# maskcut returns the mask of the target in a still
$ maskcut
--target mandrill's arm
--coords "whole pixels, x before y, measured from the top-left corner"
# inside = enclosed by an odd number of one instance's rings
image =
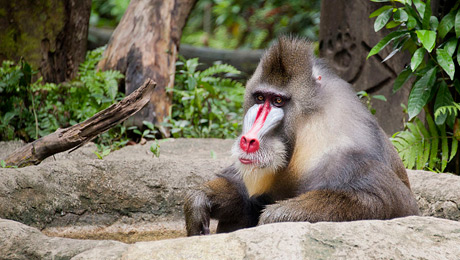
[[[294,198],[282,201],[272,205],[268,205],[260,216],[259,225],[277,222],[306,221],[310,222],[329,221],[349,221],[365,219],[388,219],[410,215],[418,215],[418,209],[415,200],[411,199],[411,192],[390,168],[379,162],[371,160],[366,162],[360,162],[351,167],[352,172],[346,172],[343,167],[337,167],[337,172],[322,172],[324,178],[333,175],[342,177],[343,179],[328,178],[326,184],[316,186],[314,178],[310,179],[313,185],[307,188],[306,192]]]
[[[218,219],[219,223],[217,229],[217,233],[225,232],[229,232],[250,226],[255,226],[257,223],[257,218],[250,217],[251,207],[244,188],[239,180],[225,177],[218,177],[208,182],[199,189],[189,193],[185,199],[184,210],[187,234],[188,236],[199,235],[206,235],[210,233],[209,228],[210,218]],[[228,167],[223,174],[230,171],[235,171],[233,167]]]

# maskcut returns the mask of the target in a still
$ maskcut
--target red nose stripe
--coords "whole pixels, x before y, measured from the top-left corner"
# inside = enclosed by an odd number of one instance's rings
[[[257,137],[258,132],[262,129],[267,117],[270,112],[271,108],[269,101],[266,101],[263,106],[260,106],[254,123],[252,127],[246,134],[242,136],[240,143],[240,146],[242,150],[248,153],[252,153],[257,151],[259,148],[259,141]]]

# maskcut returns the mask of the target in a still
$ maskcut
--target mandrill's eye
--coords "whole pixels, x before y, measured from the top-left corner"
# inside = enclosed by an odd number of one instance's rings
[[[272,101],[274,106],[281,107],[282,107],[285,103],[284,99],[281,97],[277,96],[275,97],[274,97]]]
[[[256,102],[256,103],[260,103],[259,104],[264,102],[265,99],[263,95],[259,94],[255,96]]]

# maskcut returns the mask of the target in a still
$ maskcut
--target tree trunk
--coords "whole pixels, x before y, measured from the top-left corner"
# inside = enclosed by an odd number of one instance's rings
[[[78,66],[85,58],[88,29],[91,6],[91,0],[39,0],[35,1],[19,0],[0,0],[0,62],[4,60],[13,60],[17,62],[22,56],[35,69],[39,70],[39,76],[43,76],[45,82],[51,82],[58,83],[72,79],[78,71]]]
[[[166,88],[171,88],[174,82],[175,64],[176,54],[177,54],[183,26],[196,0],[177,0],[173,1],[155,0],[132,0],[122,19],[113,34],[104,55],[104,59],[99,63],[98,67],[104,70],[113,69],[121,71],[125,76],[124,86],[126,95],[131,93],[143,83],[146,78],[151,78],[159,84],[151,98],[149,105],[134,116],[129,123],[141,127],[144,120],[152,122],[159,126],[165,116],[169,115],[171,104],[171,98],[166,92]],[[166,134],[165,130],[161,131]]]

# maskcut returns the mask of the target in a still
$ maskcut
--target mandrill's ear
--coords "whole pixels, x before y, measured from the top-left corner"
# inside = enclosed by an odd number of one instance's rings
[[[288,84],[290,80],[300,77],[305,77],[306,80],[312,77],[312,67],[313,57],[311,44],[304,40],[286,36],[281,38],[267,50],[261,60],[260,66],[262,70],[261,80],[272,85],[282,86]]]

